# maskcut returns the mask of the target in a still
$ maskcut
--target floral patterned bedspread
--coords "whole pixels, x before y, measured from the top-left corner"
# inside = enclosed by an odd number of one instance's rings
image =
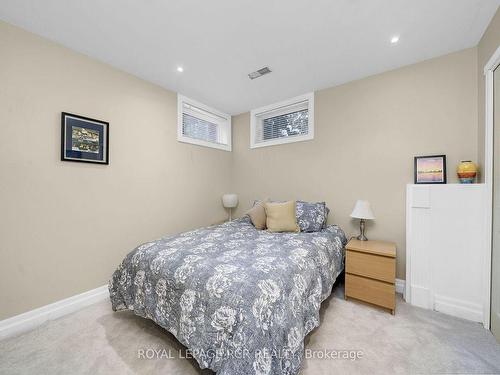
[[[319,312],[321,302],[330,295],[334,281],[343,269],[345,234],[338,226],[330,225],[318,232],[308,233],[273,233],[255,229],[246,217],[234,221],[163,238],[141,245],[127,255],[113,275],[109,285],[113,311],[129,309],[138,315],[152,320],[173,334],[182,344],[186,346],[202,368],[209,368],[222,375],[263,374],[295,374],[299,372],[304,352],[304,337],[320,323]]]

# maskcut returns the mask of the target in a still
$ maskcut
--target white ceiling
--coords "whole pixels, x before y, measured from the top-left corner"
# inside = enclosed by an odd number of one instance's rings
[[[234,114],[314,90],[336,85],[476,45],[499,5],[499,0],[213,0],[0,0],[0,18],[140,77],[229,113]],[[268,65],[273,73],[251,81],[246,74]],[[401,36],[398,44],[392,46],[389,39],[396,34]],[[178,64],[184,67],[183,74],[176,71]]]

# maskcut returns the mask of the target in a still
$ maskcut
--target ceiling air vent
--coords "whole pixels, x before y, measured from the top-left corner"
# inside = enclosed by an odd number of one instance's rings
[[[258,70],[248,74],[249,78],[253,80],[271,72],[272,71],[268,68],[270,67],[265,67]]]

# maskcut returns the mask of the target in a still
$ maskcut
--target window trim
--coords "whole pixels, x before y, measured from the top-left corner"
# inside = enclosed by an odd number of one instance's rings
[[[250,117],[250,149],[264,147],[311,140],[314,139],[314,91],[306,94],[295,97],[276,103],[255,109],[251,110]],[[255,139],[258,121],[257,117],[267,112],[277,112],[283,107],[289,107],[307,101],[308,115],[308,134],[289,137],[284,137],[260,142],[256,142]],[[285,111],[282,114],[289,113]]]
[[[180,142],[186,143],[228,151],[232,151],[232,129],[231,116],[208,106],[204,104],[189,98],[178,93],[177,98],[177,140]],[[217,124],[219,127],[223,125],[227,134],[228,144],[222,144],[210,142],[185,136],[183,133],[183,107],[184,103],[193,106],[217,116],[225,120],[225,125]]]

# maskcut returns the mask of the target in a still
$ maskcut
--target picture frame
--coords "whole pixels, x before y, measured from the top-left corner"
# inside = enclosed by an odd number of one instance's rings
[[[430,155],[428,156],[418,156],[414,158],[414,184],[447,184],[446,155]]]
[[[109,165],[109,123],[107,122],[66,112],[61,112],[61,161],[83,162]]]

